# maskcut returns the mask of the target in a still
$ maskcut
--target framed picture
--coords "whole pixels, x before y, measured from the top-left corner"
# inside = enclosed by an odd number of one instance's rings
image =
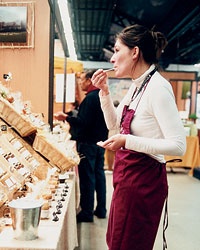
[[[112,99],[114,102],[116,101],[120,102],[127,92],[129,88],[132,83],[132,80],[129,78],[124,78],[120,79],[116,78],[108,78],[108,82],[109,88],[112,98]]]
[[[9,2],[5,3],[0,2],[0,48],[17,48],[19,47],[30,48],[34,47],[34,7],[33,2]]]

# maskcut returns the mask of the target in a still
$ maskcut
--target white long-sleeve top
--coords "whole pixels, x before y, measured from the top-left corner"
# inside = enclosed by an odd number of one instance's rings
[[[136,151],[145,153],[156,159],[160,162],[165,162],[164,155],[176,155],[180,156],[184,154],[186,149],[186,137],[183,125],[179,115],[171,85],[166,79],[161,76],[159,72],[155,72],[148,83],[145,92],[141,91],[139,95],[132,101],[131,100],[133,94],[136,88],[139,88],[148,74],[156,67],[153,64],[144,74],[137,79],[134,80],[127,93],[119,105],[117,109],[113,106],[113,102],[110,95],[102,96],[100,90],[99,97],[100,95],[101,106],[104,113],[105,119],[108,129],[119,129],[121,118],[124,105],[129,105],[130,110],[135,108],[141,95],[142,96],[136,110],[134,118],[131,123],[131,134],[126,135],[125,148]]]

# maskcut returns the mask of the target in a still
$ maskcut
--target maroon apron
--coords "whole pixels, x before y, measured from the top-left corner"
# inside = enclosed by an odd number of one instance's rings
[[[106,238],[109,250],[152,250],[156,236],[163,208],[168,192],[166,169],[165,163],[159,163],[158,161],[143,153],[125,149],[119,149],[116,153],[113,175],[113,183],[114,189],[111,204]],[[122,116],[121,133],[126,134],[130,134],[130,125],[134,115],[135,111],[127,108],[129,107],[125,105]]]

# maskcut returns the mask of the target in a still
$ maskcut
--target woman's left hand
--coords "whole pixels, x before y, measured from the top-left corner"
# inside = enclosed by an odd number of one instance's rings
[[[109,150],[116,151],[121,148],[125,147],[126,135],[118,134],[116,134],[105,141],[103,142],[101,141],[96,144],[104,148]]]

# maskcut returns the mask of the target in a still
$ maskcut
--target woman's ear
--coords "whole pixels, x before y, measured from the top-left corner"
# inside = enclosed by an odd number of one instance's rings
[[[133,59],[134,59],[138,58],[140,50],[138,46],[136,46],[132,49],[132,53]]]

